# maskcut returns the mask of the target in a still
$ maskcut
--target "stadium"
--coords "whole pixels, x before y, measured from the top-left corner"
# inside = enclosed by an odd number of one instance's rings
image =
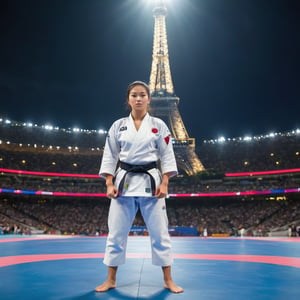
[[[202,236],[204,228],[208,231],[208,235],[216,237],[239,236],[243,235],[254,237],[299,236],[300,216],[300,129],[292,131],[251,137],[211,140],[205,140],[196,147],[196,151],[206,170],[194,176],[186,176],[183,170],[170,182],[167,208],[171,235]],[[47,125],[31,124],[0,118],[0,168],[1,172],[0,201],[0,233],[5,234],[30,234],[35,233],[95,236],[107,234],[107,220],[109,201],[106,197],[105,185],[98,175],[106,134],[104,130],[85,130],[77,128],[66,129]],[[138,213],[132,228],[131,235],[148,235],[141,215]]]
[[[4,300],[27,299],[75,300],[116,299],[187,299],[232,300],[299,299],[300,264],[300,169],[299,86],[299,1],[205,1],[193,0],[11,1],[5,0],[1,6],[2,42],[0,61],[0,95],[1,99],[0,128],[0,298]],[[129,117],[120,119],[124,114],[125,106],[131,110]],[[208,138],[220,135],[215,141]]]

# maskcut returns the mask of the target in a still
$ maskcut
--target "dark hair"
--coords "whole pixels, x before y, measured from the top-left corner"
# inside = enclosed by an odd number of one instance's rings
[[[142,81],[135,81],[129,84],[127,89],[126,100],[128,100],[130,91],[136,86],[139,85],[143,86],[146,90],[146,92],[149,98],[150,98],[150,90],[149,85]]]
[[[143,86],[146,90],[147,96],[148,94],[149,100],[151,97],[150,93],[150,89],[148,85],[148,84],[144,83],[146,82],[140,81],[135,81],[131,83],[130,83],[127,88],[126,99],[126,104],[127,110],[128,108],[130,112],[131,110],[131,108],[129,104],[128,103],[129,96],[130,92],[134,87],[139,85]]]

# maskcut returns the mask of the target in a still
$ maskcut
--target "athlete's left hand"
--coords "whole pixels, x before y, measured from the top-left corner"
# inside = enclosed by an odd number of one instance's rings
[[[158,187],[155,192],[155,197],[159,198],[163,198],[167,196],[168,192],[168,185],[164,183],[161,183]]]

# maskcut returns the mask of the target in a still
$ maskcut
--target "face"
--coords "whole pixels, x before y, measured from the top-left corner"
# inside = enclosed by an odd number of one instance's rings
[[[145,87],[141,85],[136,85],[132,87],[132,88],[129,92],[127,101],[132,110],[132,111],[141,112],[147,112],[149,103],[150,103],[150,98]]]

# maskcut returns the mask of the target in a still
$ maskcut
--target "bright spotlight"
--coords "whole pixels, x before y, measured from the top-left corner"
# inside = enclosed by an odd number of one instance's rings
[[[272,132],[267,136],[271,137],[275,137],[275,133]]]
[[[242,139],[245,141],[251,141],[252,139],[252,137],[248,136],[246,136]]]
[[[172,0],[150,0],[147,2],[150,2],[150,4],[155,5],[164,5]]]
[[[51,125],[46,125],[43,127],[47,130],[53,130],[53,126]]]

